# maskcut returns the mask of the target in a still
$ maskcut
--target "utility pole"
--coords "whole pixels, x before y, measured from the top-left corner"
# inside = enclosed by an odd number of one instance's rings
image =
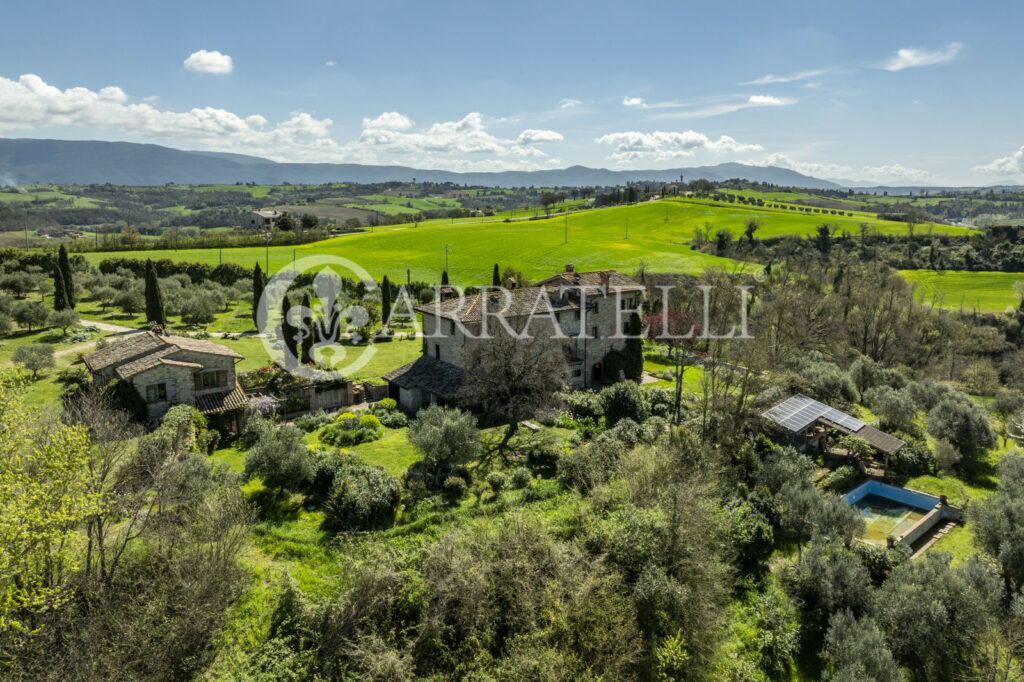
[[[629,240],[628,239],[628,223],[629,219],[627,214],[625,221],[625,239]]]
[[[567,244],[567,216],[565,216],[564,219],[564,244]]]
[[[448,268],[449,262],[448,258],[449,250],[450,246],[451,248],[451,244],[446,244],[444,245],[445,255],[445,271],[448,272]],[[450,272],[449,275],[450,277]]]
[[[272,239],[272,233],[269,229],[264,232],[264,236],[266,247],[266,254],[265,271],[269,277],[270,272],[269,267],[269,245]]]

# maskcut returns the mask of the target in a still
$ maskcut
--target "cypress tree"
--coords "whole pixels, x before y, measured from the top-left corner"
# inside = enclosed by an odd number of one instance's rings
[[[254,271],[253,282],[253,298],[252,317],[254,325],[258,327],[258,312],[262,295],[266,285],[266,276],[257,261]]]
[[[495,287],[499,287],[502,285],[499,267],[497,263],[494,264],[492,279],[492,285]]]
[[[64,283],[65,293],[68,308],[74,309],[76,304],[74,293],[74,287],[71,268],[67,251],[65,245],[61,243],[58,256],[58,267],[61,271],[61,275]]]
[[[382,318],[383,326],[387,328],[391,314],[391,298],[390,283],[386,274],[383,278],[381,286],[382,290]]]
[[[162,325],[166,324],[165,308],[159,283],[152,260],[147,259],[145,270],[145,296],[147,321],[151,323]]]
[[[53,279],[54,277],[54,292],[53,307],[55,311],[61,311],[69,308],[66,296],[66,289],[61,271],[59,267],[54,268]]]
[[[447,270],[444,270],[442,274],[441,284],[445,286],[449,284],[449,280]]]
[[[313,331],[314,323],[309,295],[305,294],[303,298],[302,305],[304,310],[303,317],[307,322],[309,328],[306,335],[303,337],[301,345],[301,354],[300,361],[303,365],[313,363],[313,352],[314,340]]]
[[[287,350],[290,356],[286,358],[286,368],[292,365],[295,358],[299,357],[296,337],[297,329],[288,322],[288,315],[291,305],[291,303],[286,293],[282,298],[281,318],[281,333]]]

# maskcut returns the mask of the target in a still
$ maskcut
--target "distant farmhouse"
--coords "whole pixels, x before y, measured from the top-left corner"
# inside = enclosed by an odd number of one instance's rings
[[[284,215],[283,212],[274,210],[255,210],[250,212],[249,217],[249,222],[247,228],[255,230],[269,231],[276,227],[278,220]]]
[[[83,360],[95,380],[105,385],[115,378],[129,382],[146,404],[149,418],[158,419],[173,405],[181,403],[192,405],[213,419],[217,426],[238,432],[248,403],[245,392],[237,382],[235,363],[243,357],[229,348],[209,341],[178,336],[162,335],[149,331],[132,335],[120,342],[84,356]]]
[[[491,290],[462,298],[444,297],[436,302],[415,307],[423,319],[423,345],[421,357],[385,375],[391,397],[405,409],[411,411],[429,403],[446,403],[454,400],[464,372],[463,355],[469,344],[489,343],[486,338],[479,338],[486,315],[490,324],[498,325],[497,318],[504,318],[513,328],[520,329],[532,319],[550,321],[553,315],[567,340],[568,375],[565,382],[575,388],[587,388],[619,377],[605,377],[604,358],[612,350],[624,350],[626,339],[615,339],[616,330],[627,326],[627,312],[637,308],[645,291],[645,286],[615,271],[576,272],[571,263],[561,272],[533,287],[514,289],[510,286],[503,292]],[[541,323],[529,328],[543,334],[545,326]]]

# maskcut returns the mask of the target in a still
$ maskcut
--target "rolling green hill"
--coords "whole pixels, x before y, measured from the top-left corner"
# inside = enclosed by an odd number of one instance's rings
[[[399,282],[408,267],[414,280],[437,281],[445,263],[444,245],[449,244],[449,272],[453,284],[472,285],[490,281],[493,264],[511,265],[533,279],[550,275],[569,263],[586,270],[612,268],[631,273],[644,263],[651,271],[699,273],[709,267],[742,268],[742,263],[693,251],[688,245],[698,229],[728,229],[735,237],[742,234],[745,222],[752,217],[762,222],[758,238],[791,234],[808,235],[824,221],[854,233],[861,222],[868,222],[877,232],[902,233],[906,226],[865,216],[845,217],[795,214],[784,210],[747,207],[726,207],[679,201],[665,201],[587,211],[567,216],[518,222],[492,222],[397,226],[369,233],[347,235],[298,247],[270,248],[270,270],[275,271],[290,264],[292,259],[314,254],[331,254],[355,260],[377,278],[387,274]],[[221,259],[248,267],[265,259],[265,249],[254,248],[104,253],[91,253],[86,256],[92,264],[112,256],[162,259],[217,264]],[[936,226],[937,232],[966,233],[963,228]],[[569,243],[564,243],[567,224]]]
[[[1015,282],[1024,282],[1024,273],[963,271],[905,270],[900,273],[910,282],[918,286],[920,300],[926,303],[949,309],[977,310],[981,312],[1003,312],[1008,307],[1017,306],[1019,299],[1014,287]]]

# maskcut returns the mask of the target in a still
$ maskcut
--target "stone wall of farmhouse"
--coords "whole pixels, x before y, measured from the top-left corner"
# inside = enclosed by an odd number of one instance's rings
[[[623,294],[621,302],[613,293],[606,296],[591,292],[586,299],[588,309],[584,315],[579,311],[567,310],[556,313],[563,335],[568,336],[574,362],[570,362],[570,384],[578,386],[586,385],[593,374],[595,364],[601,363],[606,354],[612,350],[621,350],[625,345],[625,339],[615,339],[617,320],[621,318],[622,330],[627,329],[629,314],[639,305],[640,292]],[[447,318],[441,318],[425,313],[423,317],[423,353],[458,366],[463,366],[462,355],[468,344],[487,342],[474,337],[480,334],[480,323],[464,324],[471,336],[467,337],[460,326]],[[531,333],[540,334],[545,328],[550,329],[550,315],[534,319],[530,325]],[[579,338],[582,325],[589,338]],[[492,319],[490,324],[499,324]]]
[[[150,418],[157,418],[163,415],[172,405],[181,403],[194,404],[195,400],[194,383],[191,368],[161,364],[149,370],[140,373],[131,378],[131,382],[142,398],[146,399],[148,386],[163,382],[167,383],[167,400],[153,403],[147,403]]]
[[[234,389],[236,379],[235,372],[235,359],[229,356],[203,353],[193,351],[183,350],[174,354],[170,359],[201,364],[204,368],[195,372],[202,372],[212,370],[223,370],[228,371],[226,387],[216,387],[194,391],[198,395],[222,392]]]

